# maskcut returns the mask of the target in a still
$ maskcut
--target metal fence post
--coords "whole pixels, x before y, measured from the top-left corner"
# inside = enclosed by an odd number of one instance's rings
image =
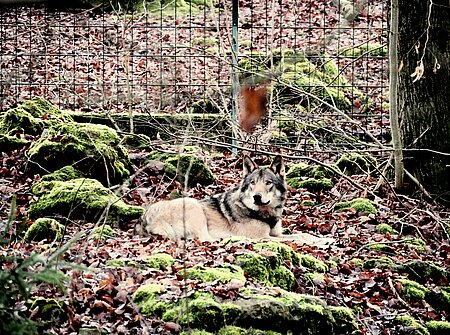
[[[233,126],[232,151],[233,155],[237,155],[237,125],[238,103],[238,92],[239,88],[238,75],[238,36],[239,6],[239,0],[233,0],[232,5],[232,70],[231,82],[232,96],[232,128]]]

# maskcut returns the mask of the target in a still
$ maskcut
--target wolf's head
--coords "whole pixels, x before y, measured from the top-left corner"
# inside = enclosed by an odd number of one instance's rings
[[[267,167],[260,167],[255,164],[255,162],[248,157],[245,157],[243,167],[244,175],[244,179],[241,185],[241,201],[249,208],[256,211],[269,207],[274,208],[282,207],[284,205],[286,198],[286,186],[284,178],[285,174],[285,166],[281,156],[276,156],[271,165]]]

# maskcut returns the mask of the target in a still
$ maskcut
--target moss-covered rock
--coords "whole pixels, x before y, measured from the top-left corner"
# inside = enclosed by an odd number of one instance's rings
[[[236,264],[243,268],[246,276],[254,280],[262,282],[270,286],[277,286],[283,289],[290,291],[294,290],[297,284],[295,277],[290,269],[295,266],[301,266],[311,271],[323,273],[327,271],[327,266],[321,261],[310,255],[301,255],[296,252],[290,247],[282,243],[275,241],[257,243],[253,245],[254,251],[250,251],[246,253],[236,256]]]
[[[0,152],[9,152],[23,147],[29,143],[24,139],[18,138],[15,136],[0,134]]]
[[[84,176],[81,172],[77,170],[72,166],[66,166],[62,168],[57,170],[52,173],[45,175],[41,178],[41,181],[66,181],[79,178],[83,178]]]
[[[311,165],[304,163],[298,163],[294,164],[291,164],[286,174],[286,178],[303,177],[318,178],[316,179],[325,178],[332,178],[336,174],[335,170],[337,170],[337,166],[331,164],[326,166],[320,165]]]
[[[90,221],[97,221],[102,215],[107,215],[108,223],[113,224],[128,222],[133,219],[139,218],[143,212],[143,208],[125,204],[120,198],[97,181],[92,179],[81,178],[65,181],[41,181],[33,185],[32,192],[37,196],[37,200],[31,202],[28,213],[31,218],[38,217],[60,215],[74,219],[82,219]]]
[[[164,253],[157,253],[159,254],[155,254],[148,257],[146,263],[150,268],[153,268],[163,270],[171,268],[172,266],[175,262],[174,258],[168,254]]]
[[[17,133],[23,133],[31,135],[38,135],[42,133],[44,129],[59,123],[72,121],[72,118],[62,112],[43,98],[38,97],[27,101],[17,107],[9,110],[0,114],[0,133],[7,135],[13,135]]]
[[[400,292],[399,292],[402,298],[407,301],[412,302],[424,300],[428,290],[427,288],[414,281],[406,279],[398,279],[397,282],[401,284],[402,288]]]
[[[258,291],[247,288],[242,290],[236,299],[232,300],[220,298],[208,293],[195,292],[188,298],[181,298],[176,301],[172,300],[164,300],[162,293],[165,289],[158,286],[152,285],[149,287],[143,286],[136,291],[133,299],[135,303],[142,306],[141,312],[147,315],[160,317],[165,321],[172,321],[184,326],[188,325],[192,328],[216,333],[226,325],[233,325],[239,327],[260,329],[265,332],[272,331],[283,333],[293,332],[297,333],[300,328],[304,334],[360,334],[352,313],[349,309],[343,308],[328,307],[324,302],[317,298],[288,292],[281,290],[280,295],[276,297],[262,294]],[[187,303],[189,306],[189,313],[185,312]]]
[[[271,331],[263,331],[259,329],[251,328],[247,328],[232,326],[222,327],[218,332],[218,335],[260,335],[264,334],[269,335],[280,335],[282,334],[277,332]]]
[[[394,233],[394,229],[389,224],[381,223],[383,224],[378,224],[375,228],[375,232],[380,233],[386,234],[390,234]]]
[[[448,311],[450,310],[450,286],[445,286],[447,287],[438,287],[431,289],[427,291],[426,300],[431,306],[437,310]]]
[[[348,153],[344,153],[339,159],[336,163],[337,167],[343,172],[348,175],[354,175],[364,173],[369,173],[373,171],[377,166],[376,160],[373,156],[366,154],[362,154],[352,152]]]
[[[101,241],[104,241],[109,238],[118,236],[118,235],[111,226],[107,224],[104,224],[100,226],[95,228],[92,235],[93,239]]]
[[[295,188],[302,188],[306,189],[311,192],[318,192],[326,190],[330,190],[333,186],[334,185],[331,179],[325,178],[315,179],[317,178],[309,178],[305,179],[297,177],[292,177],[294,178],[290,178],[286,179],[287,184],[292,187]]]
[[[430,321],[425,324],[428,331],[429,331],[430,335],[439,335],[450,334],[450,322],[442,321]]]
[[[61,240],[64,230],[64,226],[54,219],[50,218],[39,218],[28,228],[25,234],[24,239],[29,242],[32,241],[40,241],[45,239],[52,240]]]
[[[381,257],[368,258],[361,262],[363,263],[362,264],[363,268],[367,269],[378,268],[388,268],[395,263],[390,259],[391,258],[379,256]]]
[[[297,254],[289,247],[278,242],[257,243],[254,247],[256,252],[249,252],[236,256],[236,264],[240,266],[248,277],[254,280],[262,282],[271,286],[277,286],[289,291],[294,289],[296,286],[296,282],[295,277],[290,270],[291,266],[299,264],[300,260]]]
[[[165,285],[159,284],[147,284],[139,287],[133,295],[133,302],[140,305],[144,305],[157,299],[161,293],[162,294],[166,289]],[[145,312],[144,313],[150,314],[150,311],[147,307]]]
[[[228,282],[233,279],[245,282],[246,278],[245,278],[243,269],[241,267],[227,263],[223,263],[220,267],[209,268],[202,265],[198,264],[190,268],[180,270],[177,274],[182,277],[194,279],[199,279],[205,282],[218,281],[224,283]]]
[[[358,198],[351,201],[345,202],[339,202],[335,204],[335,210],[341,210],[345,209],[352,208],[358,213],[364,213],[367,215],[372,214],[376,214],[377,210],[375,206],[370,200],[361,198]]]
[[[291,164],[286,175],[286,181],[288,185],[294,188],[304,188],[312,192],[318,192],[324,190],[328,190],[333,187],[333,183],[330,178],[335,175],[334,169],[338,168],[334,166],[310,165],[303,163]]]
[[[192,187],[198,184],[205,185],[209,185],[213,183],[215,178],[208,166],[204,163],[194,154],[178,154],[162,153],[155,151],[150,154],[149,158],[160,161],[164,163],[164,170],[167,175],[172,178],[175,178],[183,184],[186,182],[188,186]]]
[[[144,134],[128,134],[123,137],[121,141],[121,144],[127,148],[132,149],[151,149],[151,145],[152,141],[151,141],[150,137]]]
[[[261,252],[266,251],[274,251],[277,255],[281,257],[280,263],[284,263],[288,262],[289,264],[296,265],[300,265],[301,261],[301,256],[296,252],[289,246],[285,244],[281,243],[277,241],[269,241],[265,242],[261,242],[257,243],[253,246],[255,250],[260,250]]]
[[[300,255],[300,264],[310,270],[321,273],[324,273],[328,271],[328,266],[323,262],[311,255]]]
[[[398,316],[395,318],[395,322],[405,327],[408,327],[408,334],[415,335],[430,335],[430,334],[427,329],[418,322],[413,318],[409,316]]]
[[[41,168],[52,172],[66,166],[71,165],[88,177],[101,181],[104,185],[115,184],[121,182],[125,178],[129,176],[130,161],[126,150],[120,143],[120,139],[115,130],[106,126],[93,124],[82,124],[68,122],[50,128],[47,133],[30,146],[28,153],[30,160],[36,163],[33,167],[35,169]]]
[[[431,280],[436,284],[445,283],[450,279],[450,272],[444,268],[439,266],[434,263],[430,261],[415,260],[411,260],[400,265],[396,267],[396,271],[403,272],[409,274],[410,278],[420,283],[424,283]]]
[[[300,102],[311,105],[319,105],[322,100],[343,110],[347,110],[351,106],[351,102],[346,96],[345,88],[339,89],[336,87],[347,85],[347,81],[343,76],[339,74],[338,68],[332,59],[325,54],[318,54],[309,56],[302,52],[298,52],[294,50],[287,49],[283,50],[275,50],[271,53],[257,52],[252,52],[242,55],[239,65],[241,70],[240,75],[241,80],[245,82],[249,78],[261,77],[258,81],[262,81],[267,77],[266,72],[280,73],[280,81],[274,88],[274,94],[293,104]],[[305,100],[301,93],[304,91],[308,94]]]

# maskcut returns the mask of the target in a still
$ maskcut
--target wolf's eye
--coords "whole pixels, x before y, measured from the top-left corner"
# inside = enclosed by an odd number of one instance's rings
[[[256,183],[256,181],[255,180],[251,180],[250,183],[251,185],[255,185]]]
[[[266,185],[269,186],[273,184],[273,182],[269,180],[267,182],[266,180]]]

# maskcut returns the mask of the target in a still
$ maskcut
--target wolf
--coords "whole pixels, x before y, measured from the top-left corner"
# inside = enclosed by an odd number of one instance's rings
[[[235,236],[240,236],[255,239],[294,239],[310,244],[320,244],[323,240],[312,235],[304,233],[289,235],[282,235],[281,219],[287,197],[287,186],[285,180],[285,164],[282,157],[277,155],[270,166],[258,166],[250,157],[245,156],[243,162],[243,179],[237,187],[228,191],[203,200],[197,200],[193,198],[179,198],[174,200],[157,202],[147,207],[136,230],[142,235],[156,234],[168,237],[173,240],[179,240],[197,238],[201,241],[208,241]]]

